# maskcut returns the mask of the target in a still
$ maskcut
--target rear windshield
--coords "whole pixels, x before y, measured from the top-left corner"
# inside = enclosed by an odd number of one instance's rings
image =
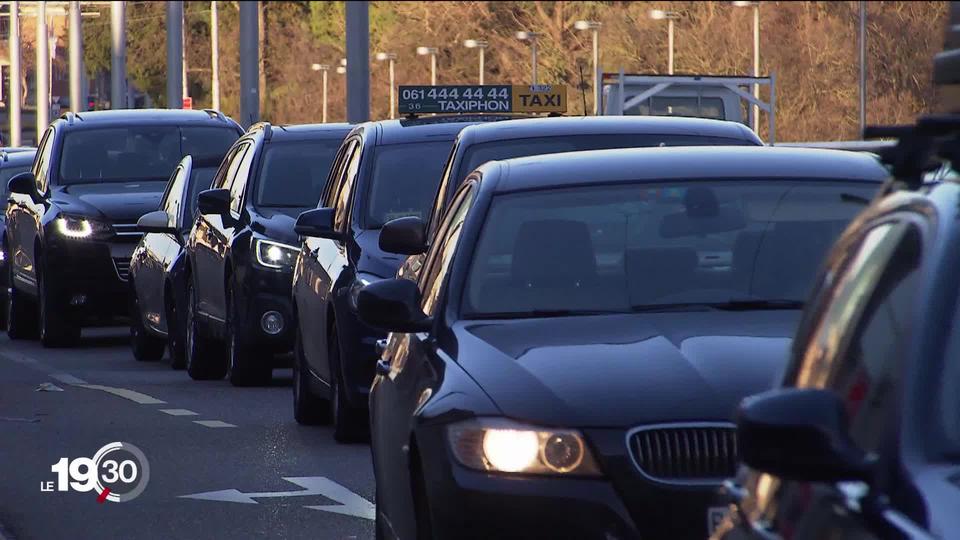
[[[146,180],[165,181],[185,155],[192,155],[196,160],[221,159],[239,136],[235,129],[215,127],[147,126],[125,126],[97,129],[87,129],[70,133],[65,136],[61,153],[59,183],[63,185],[82,183],[119,182]]]
[[[441,174],[452,145],[452,141],[409,143],[379,146],[376,150],[372,179],[367,200],[366,218],[364,222],[367,229],[377,229],[390,220],[402,217],[415,216],[425,220],[437,191]]]
[[[283,208],[311,208],[315,207],[325,187],[330,167],[343,140],[337,139],[319,140],[279,142],[274,141],[267,145],[255,194],[255,206],[260,207]]]

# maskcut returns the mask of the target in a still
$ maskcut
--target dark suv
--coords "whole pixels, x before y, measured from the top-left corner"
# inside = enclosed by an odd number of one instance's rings
[[[289,352],[293,344],[293,316],[290,303],[292,270],[300,249],[293,222],[302,211],[315,206],[325,186],[330,166],[350,126],[346,124],[324,124],[274,127],[267,123],[253,125],[228,152],[209,189],[200,193],[197,202],[198,214],[186,246],[188,261],[186,334],[185,338],[187,371],[193,379],[217,379],[226,375],[234,385],[264,384],[270,380],[274,354]]]
[[[114,322],[127,316],[128,271],[131,254],[141,235],[135,227],[140,216],[157,208],[170,173],[185,155],[221,154],[235,141],[242,128],[217,111],[145,110],[124,110],[66,114],[51,124],[42,137],[31,172],[18,175],[9,181],[10,199],[6,211],[7,230],[3,251],[9,254],[10,296],[8,302],[8,334],[12,340],[39,336],[44,346],[66,346],[78,341],[83,326]]]
[[[6,206],[9,195],[7,189],[9,180],[14,176],[31,170],[32,165],[35,154],[35,149],[29,148],[24,149],[20,148],[13,149],[3,148],[0,152],[0,196],[0,205]],[[0,328],[5,328],[7,311],[6,302],[8,295],[8,273],[6,265],[7,254],[2,248],[2,240],[5,236],[5,215],[0,212]]]

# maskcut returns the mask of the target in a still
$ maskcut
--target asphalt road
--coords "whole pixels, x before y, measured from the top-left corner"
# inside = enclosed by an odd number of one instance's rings
[[[153,539],[196,538],[372,538],[374,482],[368,445],[339,445],[333,441],[330,427],[300,427],[292,417],[291,370],[275,369],[272,387],[235,388],[225,381],[194,382],[182,371],[173,371],[166,362],[143,363],[133,360],[124,329],[85,330],[82,346],[74,349],[45,350],[36,342],[10,342],[3,333],[0,345],[0,539],[95,538]],[[149,462],[150,478],[142,495],[128,502],[98,502],[98,493],[41,491],[58,477],[50,468],[62,458],[92,458],[99,448],[114,441],[130,443],[141,449]]]

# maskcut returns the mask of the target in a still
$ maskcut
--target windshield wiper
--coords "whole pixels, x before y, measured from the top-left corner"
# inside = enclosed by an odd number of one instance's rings
[[[575,316],[581,316],[604,315],[622,313],[618,311],[604,310],[582,310],[560,309],[539,309],[535,310],[521,311],[508,312],[510,311],[471,314],[471,319],[514,319],[545,318]]]
[[[804,307],[804,301],[785,299],[732,299],[726,302],[710,304],[713,307],[721,310],[736,311],[783,310],[798,310]]]
[[[857,195],[849,193],[841,193],[840,196],[842,202],[848,202],[865,205],[869,205],[871,203],[870,199]]]

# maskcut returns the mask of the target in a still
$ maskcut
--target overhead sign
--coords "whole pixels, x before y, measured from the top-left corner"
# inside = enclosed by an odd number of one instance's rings
[[[567,103],[566,85],[442,85],[440,86],[399,86],[398,111],[402,114],[456,113],[566,113]]]

